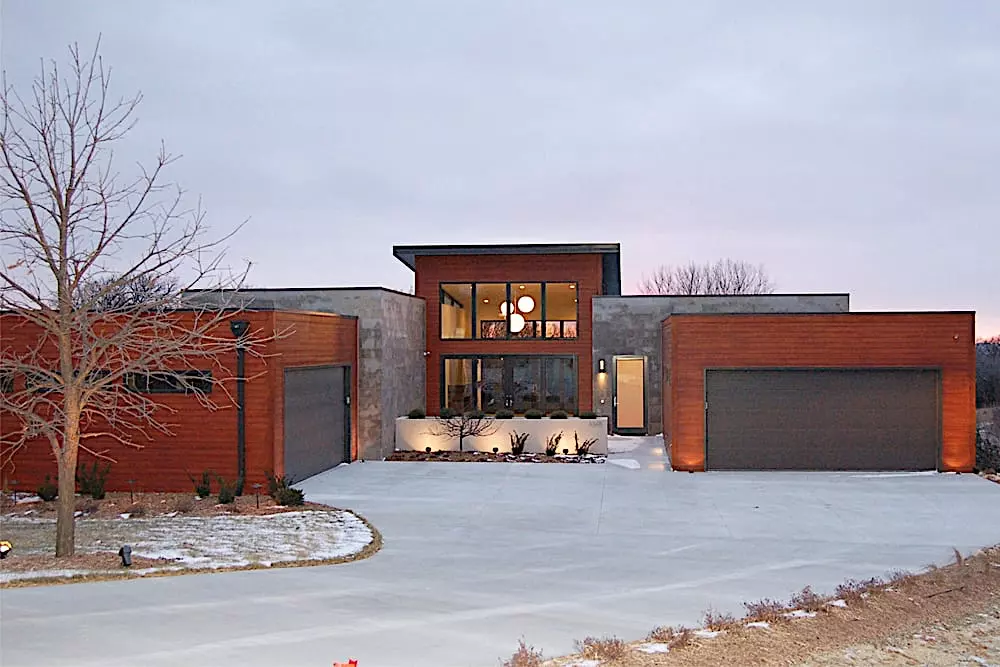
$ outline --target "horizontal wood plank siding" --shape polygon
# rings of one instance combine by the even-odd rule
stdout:
[[[705,470],[705,369],[714,368],[936,368],[941,370],[941,421],[942,435],[940,469],[948,471],[972,471],[975,461],[975,375],[974,314],[966,313],[850,313],[844,314],[768,315],[675,315],[663,322],[664,350],[670,349],[672,387],[664,393],[665,434],[669,434],[673,467],[682,470]]]
[[[345,365],[350,367],[351,385],[351,461],[358,457],[357,427],[358,419],[358,319],[323,313],[277,312],[275,326],[280,337],[283,332],[295,332],[288,336],[279,338],[275,343],[275,349],[278,354],[278,371],[274,374],[273,415],[274,458],[270,464],[277,474],[284,474],[284,368],[331,365]]]
[[[436,414],[440,411],[441,369],[441,355],[458,354],[468,355],[485,354],[547,354],[576,355],[578,360],[578,394],[580,410],[590,410],[592,405],[592,297],[601,293],[602,275],[602,254],[558,254],[552,255],[436,256],[417,256],[416,261],[415,295],[426,299],[427,343],[428,352],[426,377],[428,414]],[[574,340],[440,340],[439,283],[459,283],[486,282],[574,282],[578,283],[578,337]]]

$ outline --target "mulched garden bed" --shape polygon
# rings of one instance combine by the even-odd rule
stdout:
[[[604,464],[607,458],[605,455],[593,454],[580,455],[570,454],[558,454],[552,457],[541,453],[528,453],[517,455],[511,453],[441,451],[426,452],[422,451],[397,451],[387,458],[388,461],[422,461],[441,462],[528,463],[585,464]]]

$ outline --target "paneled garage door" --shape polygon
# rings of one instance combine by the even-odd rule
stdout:
[[[706,375],[706,468],[713,470],[928,470],[937,468],[939,443],[939,373],[934,370],[844,370],[808,369],[804,370],[707,370]]]
[[[347,400],[350,368],[342,366],[327,366],[303,368],[286,368],[284,375],[284,457],[286,475],[297,481],[331,468],[349,459],[349,408]]]

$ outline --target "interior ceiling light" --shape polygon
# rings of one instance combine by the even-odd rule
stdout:
[[[523,316],[517,313],[513,313],[510,318],[510,327],[512,333],[519,333],[524,329],[525,325],[525,321]]]
[[[517,309],[523,313],[530,313],[534,309],[535,305],[534,299],[530,296],[525,295],[519,298],[517,302]]]
[[[576,287],[576,285],[574,284],[570,284],[569,287],[571,289],[575,289]]]
[[[519,284],[519,289],[525,289],[525,285],[521,284],[520,286]]]
[[[502,317],[506,317],[511,306],[510,302],[505,302],[500,305],[499,311]]]
[[[485,299],[484,297],[483,302],[484,303],[488,304],[489,303],[489,299]]]

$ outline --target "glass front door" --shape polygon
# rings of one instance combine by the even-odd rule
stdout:
[[[614,401],[615,423],[615,432],[627,434],[644,434],[646,429],[645,420],[644,357],[615,357],[615,392]]]

